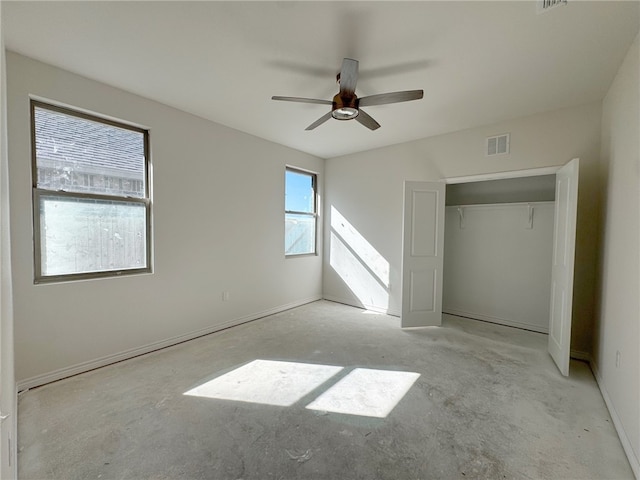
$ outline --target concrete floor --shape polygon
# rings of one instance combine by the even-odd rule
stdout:
[[[29,391],[19,397],[19,479],[394,479],[634,479],[589,366],[572,360],[570,378],[562,378],[546,352],[546,335],[449,316],[442,327],[400,330],[399,319],[328,302],[318,302]],[[379,384],[357,381],[352,394],[334,387],[357,369],[412,372],[420,375],[397,404],[389,393],[397,388],[383,379]],[[255,371],[275,365],[277,381],[262,373],[250,401],[227,400],[184,394],[224,389],[222,381],[252,389],[244,376],[254,367],[235,370],[255,360],[264,360]],[[272,398],[269,388],[283,394],[299,387],[306,375],[287,370],[290,365],[303,363],[312,376],[323,371],[319,382],[297,392],[299,399],[288,407],[254,402]],[[385,418],[331,412],[332,407],[356,404],[365,407],[386,399],[396,405]],[[306,408],[328,391],[337,394],[317,410]],[[368,398],[358,388],[372,392]]]

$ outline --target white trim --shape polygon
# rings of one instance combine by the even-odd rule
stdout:
[[[548,334],[548,328],[542,327],[535,325],[505,319],[457,309],[455,308],[443,307],[443,314],[447,314],[481,321],[513,327],[544,334]]]
[[[621,421],[614,407],[595,362],[590,362],[591,368],[608,410],[613,422],[614,427],[617,433],[632,470],[637,480],[640,480],[640,460],[634,451],[630,441],[625,431]]]
[[[322,297],[325,300],[350,306],[357,308],[363,309],[374,312],[388,315],[397,317],[401,317],[401,313],[399,309],[386,309],[378,306],[367,304],[361,303],[357,303],[350,299],[342,297],[333,296],[329,295],[329,296],[326,295]]]
[[[477,182],[503,179],[529,177],[533,176],[554,175],[564,165],[531,169],[509,171],[458,177],[451,177],[440,179],[447,184],[455,184]]]
[[[18,407],[17,384],[14,390],[14,403],[13,408],[14,418],[12,421],[12,427],[11,444],[12,448],[11,455],[12,467],[12,471],[15,472],[15,477],[17,480],[18,476],[17,472],[18,466],[18,447],[19,449],[18,440]]]
[[[294,302],[276,307],[256,313],[234,319],[202,329],[149,344],[67,367],[19,381],[16,386],[18,392],[39,386],[102,367],[145,354],[171,346],[206,335],[225,329],[265,317],[320,300],[320,296],[314,296]]]

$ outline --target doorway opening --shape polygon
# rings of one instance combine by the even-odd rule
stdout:
[[[443,313],[524,329],[546,334],[549,330],[549,311],[551,288],[555,192],[555,175],[541,175],[461,183],[448,185],[446,190],[443,286]]]
[[[549,307],[548,350],[563,375],[567,376],[569,372],[570,340],[572,313],[579,168],[579,159],[575,158],[563,166],[476,176],[444,179],[440,182],[405,181],[402,266],[402,305],[401,326],[406,327],[439,326],[442,322],[445,197],[445,185],[513,178],[534,177],[555,174],[554,185],[551,282]],[[535,210],[527,204],[526,225],[533,225]],[[458,212],[460,222],[464,222],[464,212]]]

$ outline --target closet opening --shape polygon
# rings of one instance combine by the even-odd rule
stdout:
[[[536,318],[548,318],[548,350],[563,376],[568,376],[570,352],[579,174],[579,158],[574,158],[563,166],[467,177],[447,178],[439,182],[404,181],[403,249],[402,254],[402,305],[401,324],[402,328],[442,325],[444,278],[446,195],[447,185],[497,180],[516,179],[515,187],[509,182],[499,184],[508,186],[501,190],[489,188],[488,193],[479,185],[482,195],[467,191],[464,196],[474,198],[469,205],[462,205],[461,199],[449,201],[456,211],[459,230],[466,230],[472,219],[468,214],[472,205],[486,205],[485,210],[504,209],[511,203],[522,204],[517,207],[526,207],[525,229],[533,231],[545,216],[541,198],[530,195],[540,189],[529,182],[550,183],[550,179],[524,180],[529,177],[555,176],[555,192],[553,201],[545,200],[553,206],[550,290],[547,316],[540,312]],[[490,268],[500,268],[503,275],[516,271],[522,274],[514,283],[521,283],[519,292],[510,294],[521,303],[532,298],[543,312],[544,298],[537,299],[526,279],[533,276],[534,268],[544,266],[547,262],[543,260],[528,267],[518,265],[514,259],[525,260],[532,256],[532,247],[524,249],[523,245],[536,245],[543,242],[514,242],[517,254],[505,257],[490,251],[496,241],[485,239],[484,248],[475,247],[477,258],[489,260],[478,273],[472,292],[477,290],[482,282],[491,287],[485,295],[495,295],[506,290],[490,273]],[[519,236],[515,229],[509,230],[505,228],[507,213],[498,214],[493,228],[487,230],[492,234],[500,230],[502,239]],[[450,260],[464,258],[463,253],[455,253],[453,245],[447,247]],[[499,311],[493,320],[520,322]],[[459,286],[449,278],[450,294],[458,292]],[[493,300],[492,307],[505,307],[499,301]],[[477,319],[480,312],[472,312]],[[534,233],[543,233],[540,228]],[[472,203],[489,201],[494,203]],[[520,197],[526,191],[528,196]],[[548,276],[543,272],[540,278]]]
[[[544,333],[549,333],[549,310],[551,291],[554,218],[556,175],[544,175],[479,181],[447,185],[445,205],[443,292],[443,313]]]

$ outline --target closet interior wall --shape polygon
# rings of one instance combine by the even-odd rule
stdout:
[[[448,185],[446,198],[443,309],[445,313],[517,327],[544,333],[548,333],[552,261],[555,188],[555,174],[532,177],[507,179]]]

